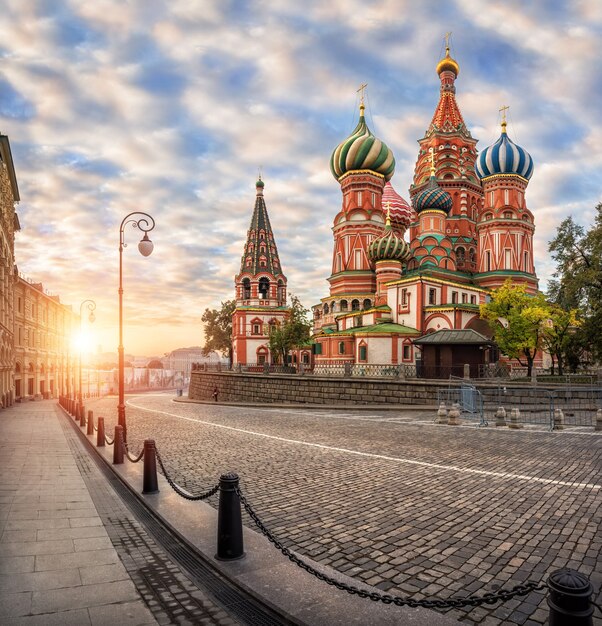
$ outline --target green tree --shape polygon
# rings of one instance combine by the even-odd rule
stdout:
[[[513,284],[509,278],[502,286],[492,292],[490,302],[480,306],[480,316],[490,322],[494,332],[494,338],[502,353],[511,358],[517,359],[520,364],[528,368],[528,377],[532,375],[533,364],[541,344],[546,323],[550,316],[550,308],[543,294],[528,295],[524,284]]]
[[[153,359],[148,363],[146,367],[150,369],[163,369],[163,365],[161,361],[158,359]]]
[[[549,304],[549,317],[543,327],[542,338],[543,344],[552,357],[551,375],[554,375],[554,359],[558,366],[558,374],[563,376],[565,358],[572,353],[570,346],[576,330],[580,323],[577,316],[578,311],[575,309],[565,310],[557,304]]]
[[[205,343],[202,349],[202,354],[206,356],[212,352],[216,351],[228,357],[230,366],[232,365],[233,346],[232,345],[232,317],[236,304],[234,300],[230,300],[222,303],[220,309],[205,309],[201,319],[204,325]]]
[[[549,250],[556,263],[556,272],[548,287],[548,298],[566,311],[578,309],[581,315],[581,325],[577,332],[572,333],[566,349],[573,357],[584,352],[583,347],[587,345],[587,350],[597,358],[602,358],[602,290],[602,202],[596,206],[594,221],[588,230],[574,222],[572,217],[566,218],[558,228],[556,236],[549,244]]]
[[[308,310],[303,307],[299,299],[295,296],[291,294],[290,298],[291,304],[288,314],[282,323],[273,325],[270,330],[269,341],[269,347],[272,354],[276,356],[276,360],[281,360],[283,364],[286,364],[286,358],[291,349],[301,346],[309,342],[311,326],[307,316]]]

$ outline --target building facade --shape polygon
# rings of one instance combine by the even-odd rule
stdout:
[[[270,331],[273,326],[282,324],[288,315],[287,298],[287,279],[283,273],[264,197],[264,183],[260,178],[256,184],[256,199],[252,218],[241,260],[240,272],[235,276],[235,293],[236,307],[232,318],[233,364],[256,364],[261,365],[274,362],[269,349],[269,339]]]
[[[61,304],[59,297],[45,291],[42,284],[31,281],[22,276],[17,275],[15,279],[14,300],[14,400],[50,398],[75,393],[78,380],[78,354],[71,348],[72,332],[79,328],[79,316],[72,311],[71,307]]]
[[[10,406],[14,401],[14,365],[15,361],[14,346],[14,295],[15,274],[14,247],[15,233],[20,228],[15,206],[20,198],[8,136],[0,134],[0,286],[0,403],[2,407]]]
[[[334,216],[334,242],[329,294],[312,307],[316,365],[333,363],[414,364],[421,358],[420,342],[414,343],[417,338],[437,331],[470,329],[478,333],[485,348],[490,329],[479,317],[479,306],[487,301],[489,289],[499,287],[506,279],[527,284],[528,291],[535,294],[538,284],[533,262],[534,219],[525,202],[525,191],[534,168],[530,155],[508,137],[504,115],[500,139],[478,155],[474,139],[464,121],[455,96],[459,66],[447,49],[436,70],[440,80],[439,100],[429,127],[421,139],[412,183],[409,188],[411,207],[390,184],[396,164],[391,150],[369,130],[365,120],[363,100],[360,105],[359,122],[353,133],[336,147],[331,158],[331,172],[342,188],[342,209]]]

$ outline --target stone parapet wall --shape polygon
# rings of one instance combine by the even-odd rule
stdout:
[[[269,375],[231,372],[202,371],[194,370],[191,374],[189,398],[193,400],[213,400],[213,389],[217,388],[219,402],[243,402],[273,404],[306,404],[386,405],[397,404],[414,405],[437,404],[439,391],[445,393],[450,387],[450,381],[444,380],[439,381],[412,379],[401,380],[352,378],[274,374]],[[561,386],[534,387],[522,384],[499,384],[495,382],[469,381],[481,391],[486,411],[500,405],[536,406],[548,403],[549,388],[560,398],[565,395],[565,389]],[[600,397],[600,390],[574,388],[570,389],[571,403],[595,404]],[[453,381],[452,387],[457,388],[460,381]]]
[[[446,386],[446,382],[413,382],[373,379],[363,380],[328,377],[271,374],[271,375],[224,372],[214,372],[192,371],[188,398],[195,400],[212,400],[213,389],[217,386],[219,402],[245,402],[273,404],[296,404],[300,403],[321,404],[434,404],[437,400],[437,387]]]

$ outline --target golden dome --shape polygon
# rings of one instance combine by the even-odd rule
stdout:
[[[459,65],[450,55],[450,50],[448,45],[446,48],[446,53],[444,58],[440,60],[436,68],[436,71],[439,76],[443,71],[450,71],[454,73],[457,78],[460,70]]]

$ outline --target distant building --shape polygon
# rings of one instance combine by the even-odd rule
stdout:
[[[0,133],[0,287],[0,403],[2,407],[10,406],[14,401],[14,300],[13,296],[15,278],[14,263],[14,246],[15,232],[20,229],[18,217],[15,211],[15,205],[20,199],[8,137]]]
[[[14,291],[14,396],[15,400],[26,398],[30,399],[56,397],[60,394],[70,394],[75,392],[78,362],[76,353],[72,352],[70,348],[72,330],[79,327],[79,316],[72,311],[71,307],[61,304],[58,296],[52,295],[45,291],[41,283],[36,283],[18,275],[15,280]]]
[[[174,371],[179,374],[178,378],[182,378],[182,382],[185,386],[189,381],[193,363],[216,363],[224,361],[215,351],[206,356],[202,354],[202,349],[199,345],[187,348],[180,348],[172,351],[160,359],[165,369]]]

